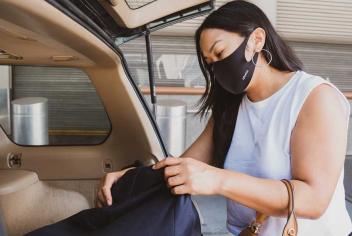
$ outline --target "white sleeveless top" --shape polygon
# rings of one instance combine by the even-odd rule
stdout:
[[[292,179],[290,159],[290,137],[299,112],[305,100],[313,88],[322,83],[328,83],[340,94],[341,102],[345,108],[347,121],[346,128],[347,130],[350,113],[350,105],[348,101],[339,89],[332,83],[318,76],[314,76],[302,71],[297,71],[288,82],[271,96],[263,100],[256,102],[250,101],[246,95],[244,96],[239,109],[237,121],[231,144],[224,164],[224,168],[248,174],[257,177],[275,179],[279,180],[283,178]],[[345,205],[345,192],[343,183],[344,173],[343,167],[332,199],[327,209],[319,219],[298,218],[298,236],[310,236],[314,235],[325,236],[347,236],[352,230],[352,224]],[[252,221],[255,217],[255,210],[247,207],[231,199],[227,199],[227,228],[232,234],[236,235]],[[286,222],[286,217],[279,217],[269,216],[262,226],[260,236],[272,236],[281,235],[284,226]]]

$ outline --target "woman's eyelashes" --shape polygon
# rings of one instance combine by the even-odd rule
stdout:
[[[211,64],[216,61],[220,60],[224,58],[224,51],[226,50],[222,49],[224,50],[220,50],[218,51],[214,50],[213,55],[210,61],[210,58],[204,57],[204,59],[207,64]]]
[[[215,54],[218,59],[221,59],[222,57],[223,50],[219,52],[218,52]]]

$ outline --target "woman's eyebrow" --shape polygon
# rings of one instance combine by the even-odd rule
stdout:
[[[221,41],[221,39],[217,40],[216,40],[210,48],[209,51],[210,54],[214,48],[214,47],[216,44],[217,43]]]

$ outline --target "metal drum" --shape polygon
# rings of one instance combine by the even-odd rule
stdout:
[[[185,148],[186,128],[186,103],[182,101],[178,100],[169,99],[165,100],[159,100],[156,105],[155,109],[156,113],[155,114],[156,120],[167,149],[170,155],[175,156],[179,156],[183,153]]]
[[[27,97],[23,98],[16,99],[11,102],[11,106],[12,136],[14,142],[21,145],[45,145],[49,144],[48,125],[48,99],[43,97]]]

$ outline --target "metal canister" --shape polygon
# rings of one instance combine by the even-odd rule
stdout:
[[[48,99],[43,97],[26,97],[20,98],[11,101],[11,121],[12,137],[14,142],[21,145],[46,145],[49,143],[48,126]]]
[[[173,99],[165,99],[163,100],[159,100],[156,104],[156,113],[155,115],[157,123],[169,154],[173,156],[179,156],[183,153],[185,148],[186,128],[186,103],[182,101]]]

